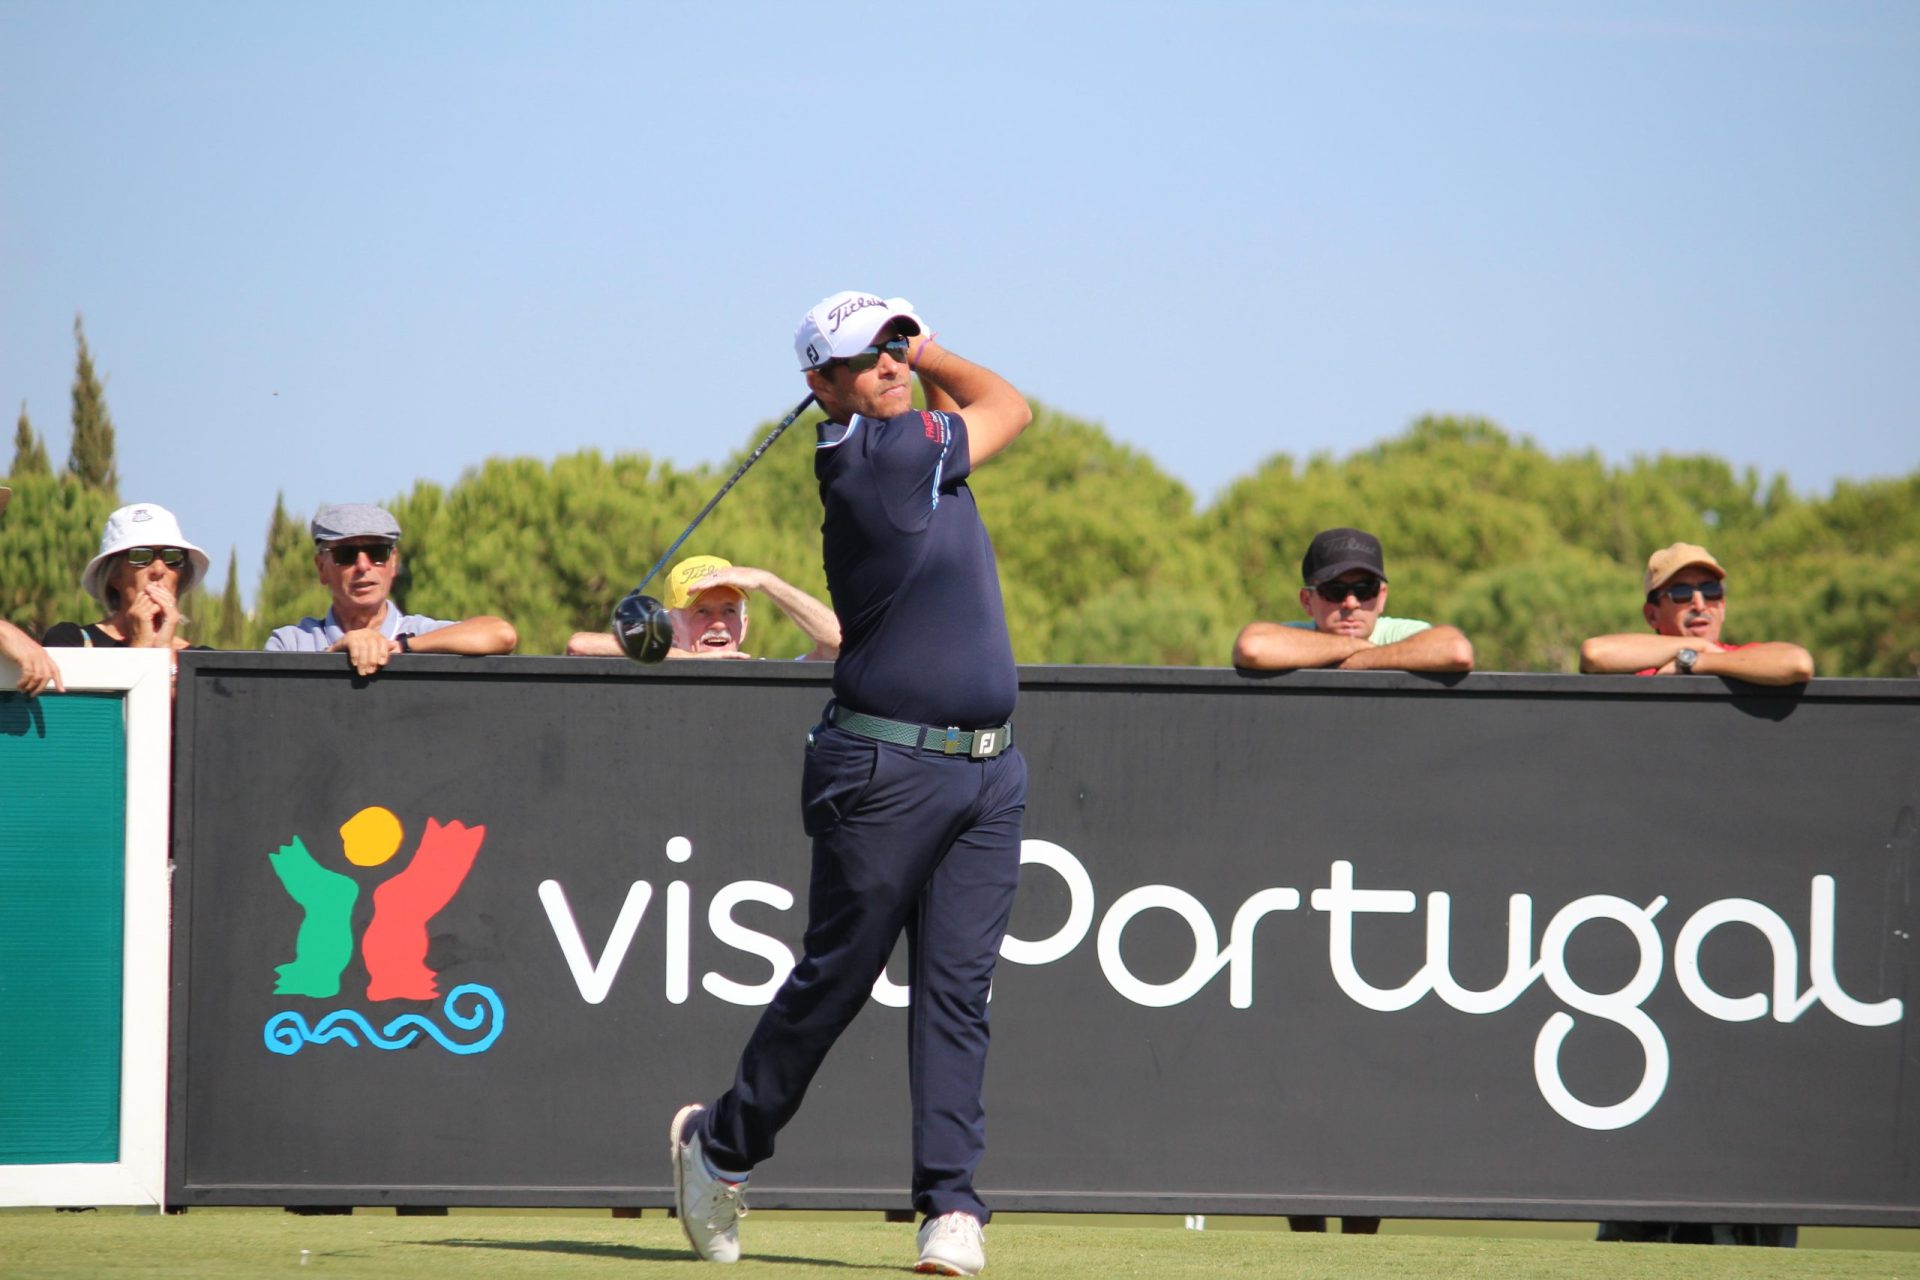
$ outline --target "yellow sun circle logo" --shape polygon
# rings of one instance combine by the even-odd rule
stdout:
[[[339,828],[346,859],[355,865],[367,867],[380,865],[391,858],[399,849],[403,836],[402,824],[394,813],[382,806],[369,806],[356,813]]]

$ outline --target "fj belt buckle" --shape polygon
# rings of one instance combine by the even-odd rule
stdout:
[[[991,758],[998,755],[1004,744],[1003,729],[996,728],[975,731],[969,755],[975,759]]]

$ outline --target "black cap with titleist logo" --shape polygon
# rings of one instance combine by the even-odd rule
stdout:
[[[1325,530],[1314,537],[1302,561],[1303,582],[1309,587],[1316,586],[1351,570],[1368,570],[1385,580],[1383,552],[1379,540],[1369,533],[1358,529],[1342,527]]]

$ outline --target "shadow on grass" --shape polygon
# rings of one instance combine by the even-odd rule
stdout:
[[[533,1241],[468,1238],[412,1241],[419,1246],[553,1253],[636,1261],[681,1261],[697,1265],[701,1260],[685,1247],[666,1248],[611,1244],[572,1240],[549,1240]],[[749,1256],[755,1261],[774,1263],[898,1272],[900,1267],[891,1265],[854,1263],[836,1259],[752,1252]]]

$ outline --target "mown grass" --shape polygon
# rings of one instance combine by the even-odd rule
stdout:
[[[730,1272],[713,1273],[689,1255],[675,1222],[661,1214],[619,1221],[599,1212],[556,1213],[456,1212],[446,1217],[400,1217],[378,1211],[331,1217],[303,1217],[262,1210],[197,1209],[179,1216],[105,1211],[83,1215],[28,1211],[0,1213],[0,1276],[54,1278],[287,1276],[302,1280],[330,1277],[595,1277],[676,1276],[854,1277],[864,1274],[904,1274],[912,1261],[913,1227],[876,1221],[873,1215],[759,1214],[743,1224],[747,1259]],[[1482,1277],[1594,1280],[1634,1277],[1769,1280],[1774,1277],[1920,1278],[1920,1256],[1907,1232],[1852,1232],[1862,1242],[1898,1243],[1903,1249],[1821,1247],[1782,1250],[1595,1244],[1588,1224],[1470,1224],[1445,1225],[1391,1222],[1379,1237],[1291,1234],[1281,1219],[1209,1220],[1207,1231],[1181,1230],[1178,1219],[1053,1219],[1025,1215],[998,1220],[989,1231],[989,1276],[1057,1280],[1153,1280],[1230,1275],[1285,1277],[1289,1280],[1475,1280]]]

